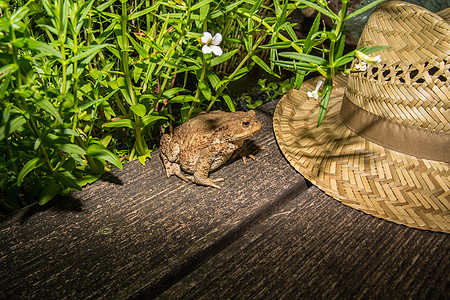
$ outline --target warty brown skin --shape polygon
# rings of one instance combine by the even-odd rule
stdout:
[[[256,113],[252,110],[247,112],[230,112],[216,111],[207,113],[203,113],[176,128],[172,137],[168,134],[164,134],[161,139],[161,153],[167,176],[175,175],[186,181],[190,180],[198,184],[219,188],[221,187],[214,182],[223,181],[223,178],[212,179],[208,177],[210,171],[217,169],[231,157],[234,151],[243,146],[245,140],[249,138],[261,129],[261,123],[256,117]],[[181,170],[189,174],[194,176],[184,175]]]

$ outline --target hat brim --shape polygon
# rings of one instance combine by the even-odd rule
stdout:
[[[347,128],[340,118],[340,108],[346,85],[346,77],[338,76],[334,78],[333,90],[325,118],[318,128],[317,123],[320,101],[307,96],[307,91],[314,90],[317,82],[320,78],[314,78],[303,83],[300,90],[291,90],[279,101],[274,114],[273,127],[279,147],[292,166],[308,180],[327,194],[346,205],[377,217],[411,227],[450,233],[450,167],[448,163],[419,158],[384,148],[361,137]]]

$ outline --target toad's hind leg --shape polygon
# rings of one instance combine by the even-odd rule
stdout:
[[[221,189],[222,188],[218,185],[214,183],[216,182],[220,182],[226,180],[223,178],[218,178],[212,179],[208,177],[204,178],[200,177],[194,175],[193,182],[197,183],[202,185],[209,186],[219,189]]]
[[[200,157],[197,161],[195,166],[194,175],[192,181],[196,183],[202,185],[209,186],[220,189],[222,188],[214,182],[218,182],[226,180],[224,178],[220,178],[212,179],[208,177],[214,157],[209,155],[200,155]]]
[[[166,172],[167,179],[168,178],[173,175],[175,175],[185,181],[193,180],[190,178],[188,178],[182,174],[179,164],[170,162],[165,155],[161,152],[161,156],[163,160],[164,165]]]

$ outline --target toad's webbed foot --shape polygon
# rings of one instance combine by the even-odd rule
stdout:
[[[218,185],[214,183],[216,182],[220,182],[225,180],[224,178],[220,178],[212,179],[208,177],[205,178],[193,175],[192,181],[198,184],[202,185],[209,186],[219,189],[221,189],[222,188]]]

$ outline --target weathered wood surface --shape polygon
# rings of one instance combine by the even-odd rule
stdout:
[[[448,256],[449,240],[447,234],[420,231],[377,219],[334,201],[315,187],[311,187],[275,212],[266,220],[250,229],[228,247],[210,259],[193,272],[163,293],[160,299],[246,299],[250,298],[267,299],[449,299],[449,281],[450,261]]]
[[[135,162],[125,165],[124,171],[114,170],[107,178],[85,188],[61,205],[46,209],[28,208],[0,221],[0,299],[59,298],[81,299],[138,298],[253,298],[306,297],[335,298],[347,296],[368,298],[378,296],[384,297],[445,298],[450,292],[449,235],[412,229],[379,220],[344,206],[328,197],[314,187],[309,187],[303,178],[292,169],[279,151],[272,132],[271,121],[275,102],[258,109],[258,116],[264,124],[262,130],[252,140],[255,145],[266,149],[256,154],[257,161],[249,161],[245,167],[241,160],[235,159],[213,173],[211,177],[225,177],[221,190],[186,183],[174,177],[167,180],[157,151],[144,167]]]

